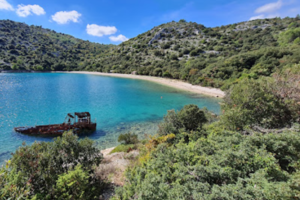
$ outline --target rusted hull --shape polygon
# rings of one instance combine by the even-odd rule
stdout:
[[[86,133],[90,133],[95,131],[96,129],[96,123],[92,123],[88,124],[84,123],[77,123],[75,124],[70,125],[68,124],[60,124],[46,125],[30,127],[18,127],[14,128],[15,131],[20,133],[28,135],[32,135],[37,136],[35,135],[42,136],[60,136],[65,132],[70,130],[74,130],[72,131],[77,134]]]

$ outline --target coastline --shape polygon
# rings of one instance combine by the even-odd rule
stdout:
[[[109,73],[96,72],[78,71],[68,71],[70,72],[60,71],[62,72],[57,71],[53,73],[66,73],[85,74],[96,75],[105,76],[134,79],[145,80],[157,83],[171,87],[183,90],[194,93],[201,94],[209,96],[222,98],[225,96],[225,92],[221,90],[216,88],[212,88],[204,87],[196,85],[193,85],[189,83],[174,79],[163,78],[157,77],[138,75],[127,74]]]

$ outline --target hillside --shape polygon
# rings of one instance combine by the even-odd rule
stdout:
[[[70,36],[36,26],[31,26],[7,20],[0,21],[0,69],[55,70],[96,71],[103,72],[124,73],[128,74],[134,72],[141,75],[160,76],[183,80],[198,85],[216,87],[226,90],[231,85],[246,77],[256,79],[262,76],[269,76],[275,72],[285,68],[289,68],[300,62],[300,16],[294,18],[278,18],[249,21],[225,26],[210,28],[203,25],[182,20],[163,24],[152,29],[116,46],[112,45],[103,45],[81,40]]]
[[[17,70],[68,70],[78,68],[84,68],[89,59],[94,59],[100,56],[108,49],[113,45],[104,45],[77,39],[69,35],[58,33],[49,29],[45,29],[40,26],[29,26],[23,23],[20,23],[8,20],[0,20],[0,69],[8,70],[12,69]]]
[[[35,69],[37,65],[43,69],[59,70],[51,65],[47,68],[36,62],[47,63],[49,57],[53,63],[59,63],[60,69],[67,70],[83,70],[128,73],[135,71],[139,74],[176,78],[207,86],[220,87],[224,90],[231,86],[221,104],[222,114],[218,116],[196,105],[185,105],[180,111],[168,110],[158,128],[157,134],[145,139],[131,132],[119,135],[118,140],[120,144],[104,156],[96,146],[96,142],[88,138],[80,139],[70,131],[50,142],[36,142],[31,145],[23,144],[0,169],[0,199],[76,199],[83,200],[102,199],[121,200],[146,199],[214,199],[266,200],[299,199],[300,195],[300,94],[300,18],[275,18],[241,23],[222,27],[208,28],[198,24],[183,21],[164,24],[117,46],[109,46],[90,43],[37,27],[32,27],[8,21],[1,26],[1,56],[4,68]],[[6,61],[9,57],[24,61],[21,65],[13,59]],[[18,28],[8,28],[8,24],[20,26]],[[6,49],[8,44],[12,44],[14,48]],[[76,60],[80,61],[78,65],[74,65]],[[22,34],[22,25],[26,31]]]
[[[249,77],[256,78],[260,76],[268,76],[277,70],[294,63],[299,63],[300,59],[300,38],[300,18],[279,18],[250,21],[219,27],[209,28],[199,24],[181,20],[178,22],[172,22],[158,26],[113,48],[106,57],[102,57],[93,62],[99,63],[100,67],[89,69],[106,72],[131,73],[135,70],[140,75],[162,76],[189,81],[193,84],[199,84],[205,86],[220,87],[225,90],[232,82],[238,81],[242,77]]]

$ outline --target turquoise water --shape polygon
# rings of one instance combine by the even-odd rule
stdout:
[[[200,107],[206,107],[210,110],[218,114],[220,109],[217,99],[185,92],[147,81],[79,74],[51,73],[22,73],[0,74],[0,163],[9,158],[11,152],[14,152],[21,144],[24,140],[28,145],[35,141],[49,141],[53,138],[45,138],[28,136],[17,133],[13,131],[13,127],[26,125],[30,126],[44,124],[62,123],[67,113],[72,112],[80,112],[87,111],[91,113],[92,119],[97,119],[97,131],[88,137],[96,141],[99,148],[103,149],[117,145],[117,138],[120,133],[131,131],[137,133],[141,138],[146,134],[154,134],[157,130],[157,125],[169,109],[180,110],[185,104],[196,104]]]

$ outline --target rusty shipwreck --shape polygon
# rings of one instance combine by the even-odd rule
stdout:
[[[31,127],[16,127],[13,129],[17,132],[28,135],[33,135],[38,136],[36,135],[45,136],[58,136],[62,135],[65,131],[73,130],[73,132],[77,134],[94,132],[96,129],[96,122],[92,122],[90,113],[88,112],[75,112],[74,114],[68,113],[65,119],[64,123],[60,124],[40,125],[35,126]]]

